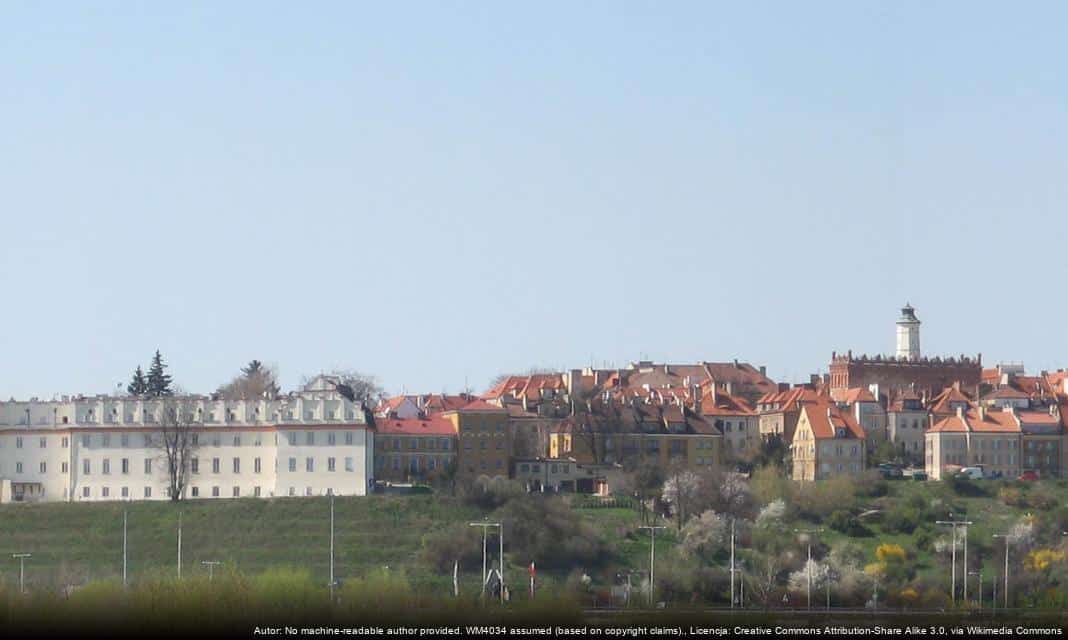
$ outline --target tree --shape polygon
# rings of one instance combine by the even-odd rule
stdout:
[[[700,476],[694,472],[682,469],[677,465],[669,474],[669,478],[665,481],[662,496],[662,500],[670,505],[671,509],[677,520],[677,528],[681,530],[689,515],[694,511],[700,495],[702,480]]]
[[[183,498],[191,469],[191,463],[197,449],[195,420],[192,407],[172,398],[166,398],[161,401],[159,427],[154,444],[161,451],[168,479],[169,496],[172,502],[177,502]]]
[[[260,361],[254,359],[246,366],[241,369],[241,373],[228,383],[219,387],[215,394],[221,399],[234,400],[268,398],[273,398],[279,395],[280,389],[277,383],[277,372],[272,368],[266,366]]]
[[[148,390],[148,384],[141,366],[138,365],[127,388],[127,393],[132,396],[138,396],[138,397],[146,395]]]
[[[147,384],[146,395],[153,397],[164,397],[173,395],[173,391],[171,387],[172,379],[170,375],[165,373],[167,366],[164,364],[159,350],[156,350],[151,363],[147,378]]]
[[[771,605],[778,589],[778,578],[782,565],[780,557],[776,554],[766,554],[762,564],[757,566],[752,574],[746,576],[750,585],[750,590],[755,600],[761,604],[766,611]]]
[[[352,369],[335,369],[326,375],[337,379],[340,392],[354,402],[361,403],[368,408],[374,408],[384,396],[384,391],[374,376],[368,375]],[[302,379],[302,386],[306,385],[313,379],[305,375]]]
[[[681,548],[684,553],[705,560],[711,560],[716,553],[727,544],[729,536],[729,526],[727,518],[711,510],[706,510],[698,517],[692,518],[682,529],[682,541]]]

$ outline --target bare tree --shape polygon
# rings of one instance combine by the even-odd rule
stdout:
[[[362,403],[364,407],[371,408],[375,407],[384,396],[384,390],[379,384],[376,377],[351,369],[336,369],[324,375],[336,377],[339,383],[339,390],[352,401]],[[305,375],[301,381],[302,386],[307,385],[313,378]]]
[[[221,399],[234,400],[244,400],[276,397],[281,392],[277,382],[277,370],[273,367],[266,366],[260,361],[254,359],[246,366],[241,369],[241,373],[226,384],[219,387],[215,394]]]
[[[197,422],[192,405],[173,398],[168,398],[161,401],[157,432],[153,443],[161,452],[167,476],[169,497],[173,503],[183,499],[191,470],[192,459],[198,446],[196,432]]]
[[[750,588],[755,600],[761,603],[765,610],[769,609],[778,591],[778,578],[782,567],[780,557],[775,554],[767,554],[763,562],[749,578]]]

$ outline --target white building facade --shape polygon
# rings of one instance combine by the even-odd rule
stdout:
[[[367,495],[373,487],[374,435],[362,406],[339,395],[328,377],[319,376],[299,391],[276,399],[226,401],[197,396],[156,399],[106,396],[67,398],[56,401],[0,402],[0,502],[44,501],[167,500],[170,483],[166,455],[161,445],[163,410],[177,407],[182,423],[188,425],[193,443],[184,499],[337,495]]]

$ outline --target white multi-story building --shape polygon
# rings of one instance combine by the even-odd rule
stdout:
[[[167,500],[170,483],[166,455],[159,443],[162,438],[161,413],[166,409],[177,408],[183,424],[191,425],[192,455],[184,498],[273,497],[323,495],[366,495],[373,484],[374,433],[368,426],[363,406],[340,395],[329,376],[319,376],[299,391],[276,399],[226,401],[196,395],[161,399],[104,396],[67,398],[53,401],[0,402],[0,501],[96,501],[136,499]]]

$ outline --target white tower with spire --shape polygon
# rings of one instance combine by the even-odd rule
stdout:
[[[897,344],[896,357],[899,359],[916,360],[920,358],[920,322],[917,318],[912,307],[907,303],[901,312],[901,316],[897,322]]]

